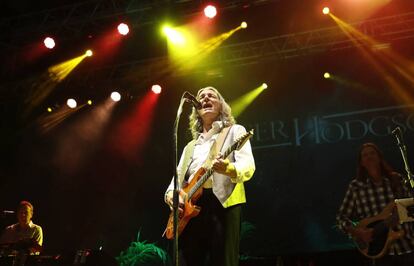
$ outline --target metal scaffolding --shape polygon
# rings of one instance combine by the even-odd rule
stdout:
[[[170,9],[178,16],[183,18],[195,15],[201,12],[200,8],[203,1],[187,0],[160,0],[156,1],[140,0],[118,1],[120,0],[90,0],[83,2],[76,2],[72,4],[60,7],[45,10],[38,12],[23,14],[17,16],[0,18],[0,45],[11,48],[20,46],[24,46],[28,38],[28,34],[42,36],[47,33],[57,35],[63,38],[84,32],[93,26],[94,30],[104,26],[106,22],[113,22],[119,19],[129,19],[130,27],[142,26],[154,23],[159,16],[160,12]],[[256,6],[279,1],[281,0],[257,0],[253,1],[239,0],[224,0],[219,2],[221,10],[224,11],[239,8],[247,5]]]
[[[345,35],[338,26],[334,26],[310,31],[282,35],[236,44],[219,47],[208,56],[208,60],[204,61],[195,67],[184,71],[179,71],[169,60],[167,56],[142,60],[125,62],[113,65],[94,68],[81,68],[59,85],[70,89],[81,88],[112,84],[117,87],[126,84],[139,84],[146,87],[153,82],[162,79],[197,73],[203,73],[214,72],[216,68],[221,68],[255,64],[270,61],[278,61],[296,57],[327,53],[353,48],[357,45]],[[402,40],[408,40],[414,38],[414,12],[362,21],[351,25],[360,31],[380,42],[386,47],[393,41]],[[19,82],[5,86],[9,95],[21,94],[28,88],[27,83]],[[374,50],[382,47],[373,47]]]
[[[107,80],[113,80],[134,79],[149,82],[163,76],[170,75],[183,75],[200,71],[206,71],[217,66],[238,66],[246,64],[254,64],[262,61],[277,60],[282,60],[300,56],[310,55],[323,52],[326,53],[355,47],[356,44],[345,35],[338,26],[334,26],[315,30],[283,35],[252,41],[236,44],[224,46],[217,49],[209,56],[209,60],[204,62],[187,73],[177,72],[169,62],[167,57],[163,57],[146,60],[139,60],[95,69],[91,69],[69,81],[70,83],[75,82],[87,83],[89,80],[93,80],[95,76],[103,77]],[[363,21],[351,25],[363,33],[385,44],[402,39],[410,39],[414,37],[414,12]]]

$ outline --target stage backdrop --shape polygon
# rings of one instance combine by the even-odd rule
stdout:
[[[282,254],[338,250],[350,248],[350,242],[335,228],[335,216],[348,184],[355,175],[358,147],[365,142],[375,142],[384,151],[385,157],[396,170],[404,173],[402,159],[391,131],[398,126],[403,130],[411,165],[414,157],[413,148],[414,125],[413,102],[397,98],[395,92],[356,50],[348,50],[341,53],[324,54],[281,61],[263,60],[247,66],[221,66],[201,74],[168,77],[160,83],[165,87],[151,113],[147,112],[142,118],[153,117],[147,121],[130,120],[132,130],[144,133],[136,136],[142,145],[139,150],[129,150],[130,157],[121,156],[120,150],[111,145],[118,136],[115,129],[132,114],[146,93],[145,88],[136,83],[124,88],[137,92],[132,99],[122,101],[114,108],[106,123],[92,139],[77,131],[76,127],[96,110],[98,104],[73,115],[47,133],[40,132],[38,121],[34,119],[23,125],[18,122],[22,114],[12,108],[4,116],[4,129],[1,134],[6,156],[2,162],[0,204],[2,209],[13,209],[21,199],[28,199],[35,204],[35,222],[43,225],[45,236],[45,252],[54,254],[62,251],[83,248],[103,248],[115,256],[132,242],[141,231],[141,240],[154,242],[163,247],[168,246],[161,236],[170,210],[163,202],[163,194],[173,174],[172,127],[181,94],[185,89],[195,93],[198,88],[209,85],[216,86],[230,103],[265,82],[270,86],[253,101],[237,119],[240,124],[255,131],[252,143],[257,169],[252,179],[246,183],[247,203],[243,209],[243,223],[242,254],[248,256],[276,256]],[[179,153],[190,137],[186,128],[190,106],[185,106],[179,133]],[[324,71],[329,71],[339,79],[327,80],[322,78]],[[13,222],[13,216],[1,220],[4,225]],[[86,130],[96,132],[96,127],[90,126]]]

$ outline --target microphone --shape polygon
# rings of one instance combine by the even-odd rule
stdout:
[[[397,140],[397,144],[403,148],[401,149],[404,149],[405,151],[406,148],[404,144],[403,136],[401,128],[398,126],[393,130],[391,131],[393,132],[391,132],[393,136],[395,136]]]
[[[193,95],[186,91],[183,96],[184,99],[186,99],[186,101],[192,103],[193,106],[197,109],[201,109],[202,107],[202,105]]]
[[[398,125],[394,130],[391,131],[392,135],[397,135],[395,136],[401,135],[401,129]]]

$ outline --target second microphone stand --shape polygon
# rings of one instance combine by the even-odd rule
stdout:
[[[403,160],[406,172],[406,184],[407,182],[410,186],[411,197],[412,196],[414,196],[414,183],[413,176],[410,169],[408,162],[407,155],[407,149],[404,143],[401,129],[398,126],[394,131],[393,129],[393,133],[397,140],[397,144],[400,150]]]

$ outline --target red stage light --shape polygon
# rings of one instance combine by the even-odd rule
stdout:
[[[161,86],[159,85],[153,85],[151,89],[152,89],[152,91],[156,94],[160,94],[162,90]]]
[[[121,94],[118,92],[115,91],[111,93],[111,99],[116,102],[120,101],[121,99]]]
[[[206,17],[211,19],[215,17],[217,15],[217,11],[216,7],[212,5],[209,5],[204,8],[204,13]]]
[[[129,29],[128,25],[124,23],[120,23],[117,28],[119,33],[122,35],[127,35],[129,33]]]
[[[53,49],[55,47],[55,43],[54,39],[50,37],[46,37],[44,40],[44,44],[46,48],[47,47],[49,49]]]

